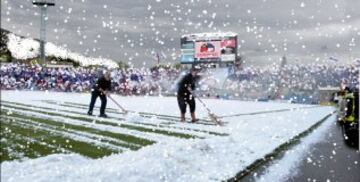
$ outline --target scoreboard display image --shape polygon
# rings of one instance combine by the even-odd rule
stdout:
[[[191,64],[195,62],[204,62],[202,63],[211,62],[231,62],[235,61],[237,52],[237,34],[230,32],[225,33],[209,33],[193,34],[183,35],[181,39],[181,63],[186,64]]]

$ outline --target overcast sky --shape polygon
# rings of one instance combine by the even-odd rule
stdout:
[[[100,0],[62,0],[55,2],[57,6],[48,8],[47,41],[66,47],[70,50],[94,57],[104,57],[133,63],[137,66],[144,64],[150,66],[156,63],[151,55],[151,51],[163,51],[166,55],[164,62],[179,62],[180,44],[180,35],[189,33],[231,31],[238,34],[239,48],[239,53],[246,58],[247,64],[264,65],[279,61],[284,54],[290,63],[308,63],[326,60],[330,57],[334,57],[343,63],[348,63],[360,56],[360,0]],[[21,35],[38,38],[40,20],[38,8],[32,6],[32,0],[1,0],[1,27]]]

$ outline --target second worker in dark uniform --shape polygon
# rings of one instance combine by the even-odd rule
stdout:
[[[186,121],[185,120],[186,106],[188,104],[190,108],[190,110],[192,122],[196,122],[198,120],[195,115],[195,98],[192,92],[195,88],[195,80],[197,75],[200,70],[200,68],[195,67],[191,69],[190,73],[189,73],[182,78],[178,85],[177,99],[181,114],[180,117],[182,122]]]
[[[97,80],[96,84],[93,86],[91,94],[91,99],[88,112],[88,113],[86,114],[91,115],[93,114],[93,110],[97,97],[100,97],[101,101],[100,113],[99,117],[105,117],[106,119],[107,115],[106,116],[105,112],[107,101],[107,97],[108,93],[111,89],[111,79],[110,74],[109,72],[105,72],[103,76]]]

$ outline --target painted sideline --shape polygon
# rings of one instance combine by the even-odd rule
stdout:
[[[228,182],[232,182],[239,181],[246,176],[250,174],[258,168],[269,162],[273,160],[277,157],[284,151],[288,149],[288,148],[297,144],[300,143],[300,139],[308,135],[314,130],[318,127],[332,115],[336,113],[336,111],[333,111],[333,112],[327,115],[319,121],[314,124],[308,129],[298,134],[288,141],[282,144],[273,150],[273,151],[266,155],[262,158],[258,159],[251,164],[243,170],[239,172],[233,177],[224,181]]]
[[[219,118],[238,117],[237,116],[253,115],[264,114],[270,113],[285,112],[294,110],[307,109],[315,108],[320,107],[324,107],[322,106],[317,105],[317,106],[301,107],[296,107],[284,109],[270,110],[266,111],[262,111],[246,113],[233,114],[229,115],[219,116]]]

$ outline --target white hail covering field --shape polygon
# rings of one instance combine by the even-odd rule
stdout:
[[[169,131],[175,131],[200,137],[193,139],[186,139],[145,132],[134,131],[122,128],[93,123],[86,124],[72,119],[58,120],[60,122],[67,122],[78,125],[85,125],[102,130],[130,134],[135,136],[153,140],[155,144],[146,146],[136,151],[126,150],[122,153],[109,156],[98,159],[90,159],[78,154],[55,154],[35,159],[26,159],[1,163],[1,181],[135,181],[220,181],[234,176],[256,160],[262,158],[280,145],[288,141],[298,134],[304,131],[334,111],[333,107],[280,103],[250,102],[210,99],[203,99],[206,104],[217,114],[221,116],[226,125],[220,127],[208,123],[206,111],[197,101],[197,115],[204,120],[197,124],[174,122],[175,117],[171,120],[155,116],[147,118],[134,114],[128,116],[112,113],[107,114],[113,118],[105,120],[112,123],[142,124],[155,124],[145,126],[149,128],[165,128]],[[1,100],[52,108],[52,112],[63,113],[65,109],[86,113],[86,108],[69,108],[61,103],[75,103],[87,105],[90,100],[90,94],[23,91],[1,91]],[[175,97],[122,97],[113,95],[113,97],[126,108],[133,111],[153,113],[178,117],[178,107]],[[116,105],[108,98],[108,108],[116,109]],[[44,116],[40,113],[32,112],[31,115]],[[208,132],[220,133],[224,135],[214,135]],[[100,106],[100,99],[95,105]],[[93,112],[98,115],[99,110]],[[77,115],[73,113],[65,113],[71,115]],[[334,118],[330,117],[327,122]],[[166,125],[165,122],[172,123]]]

